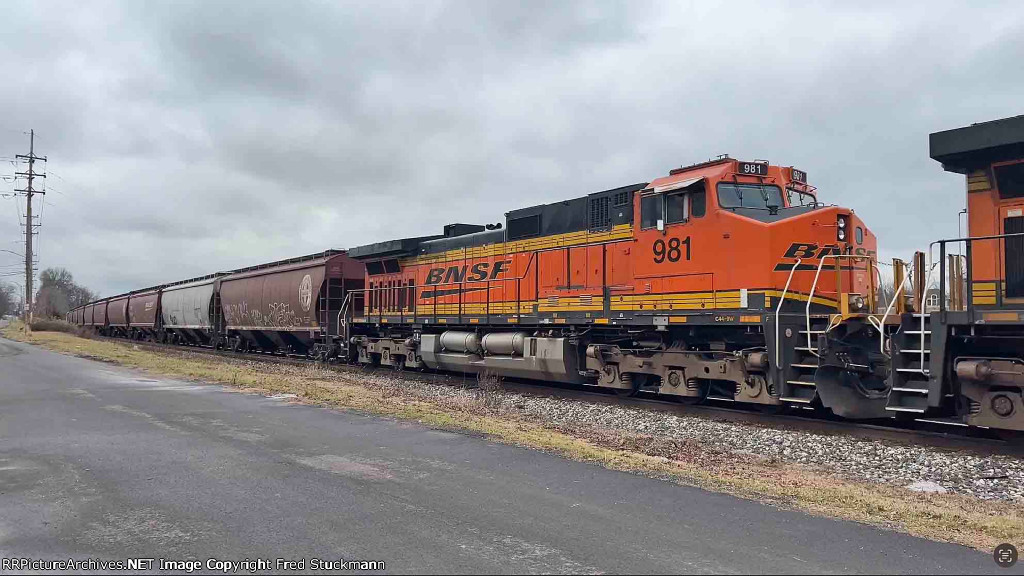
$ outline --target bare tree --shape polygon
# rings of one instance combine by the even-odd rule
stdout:
[[[4,316],[18,313],[18,295],[19,289],[14,285],[7,283],[0,283],[0,316]]]
[[[96,299],[96,294],[90,290],[75,283],[73,276],[66,268],[49,268],[42,271],[40,275],[40,285],[35,297],[34,314],[41,316],[61,317],[68,311]]]

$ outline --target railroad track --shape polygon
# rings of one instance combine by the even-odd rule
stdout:
[[[676,415],[697,416],[733,422],[794,429],[825,434],[843,434],[859,438],[892,441],[909,444],[923,444],[931,447],[971,451],[984,455],[999,454],[1024,457],[1024,443],[1018,437],[1010,440],[997,436],[993,430],[968,426],[957,422],[927,419],[896,421],[886,419],[876,423],[859,421],[853,422],[808,407],[797,412],[775,413],[731,407],[728,400],[712,398],[700,405],[689,404],[644,393],[633,397],[624,397],[606,390],[565,384],[506,379],[503,385],[505,390],[529,396],[562,398],[597,404],[611,404]],[[95,336],[99,340],[132,345],[156,351],[190,353],[226,358],[301,366],[309,366],[314,361],[305,356],[262,353],[243,353],[196,346],[187,346]],[[476,377],[429,371],[407,371],[343,364],[327,364],[326,369],[349,375],[385,374],[389,377],[429,384],[461,387],[476,386]]]

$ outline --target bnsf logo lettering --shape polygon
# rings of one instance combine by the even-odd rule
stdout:
[[[494,279],[508,270],[511,261],[499,261],[492,264],[488,262],[483,262],[472,265],[454,266],[429,269],[425,283],[429,285],[444,283],[457,283],[467,281],[473,282]]]
[[[832,244],[820,246],[813,243],[793,243],[785,253],[783,258],[819,259],[828,255],[837,255],[843,253],[838,245]],[[859,247],[857,248],[847,247],[845,254],[853,254],[861,256],[873,256],[876,252]]]

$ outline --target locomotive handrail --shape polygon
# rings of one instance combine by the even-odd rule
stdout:
[[[880,322],[876,327],[880,333],[880,353],[886,356],[885,349],[885,338],[884,325],[891,311],[895,304],[901,296],[901,294],[906,284],[906,280],[897,287],[894,293],[894,295],[886,309]]]
[[[780,367],[781,363],[781,347],[779,343],[780,332],[779,329],[779,319],[782,307],[785,302],[785,298],[789,288],[793,276],[803,259],[797,258],[795,263],[791,269],[788,278],[776,309],[775,320],[775,342],[776,368]]]
[[[925,339],[926,335],[925,330],[926,319],[929,315],[925,308],[927,299],[925,297],[935,265],[931,264],[932,248],[936,242],[929,244],[929,251],[925,268],[925,275],[923,285],[919,290],[922,302],[916,303],[920,311],[920,343],[918,348],[920,355],[920,372],[924,374],[931,374],[925,371]],[[944,296],[944,278],[939,282]],[[944,305],[940,296],[940,310]],[[943,247],[944,249],[944,242],[942,242]]]
[[[342,315],[346,313],[349,303],[352,298],[355,291],[348,291],[346,296],[338,313],[337,320],[337,324],[339,335],[342,335]],[[346,339],[345,343],[347,347],[348,341],[347,343],[348,334],[343,335]],[[345,325],[347,330],[348,324],[346,320]]]
[[[820,358],[821,356],[811,344],[811,332],[810,311],[820,274],[826,259],[831,258],[838,260],[842,258],[859,259],[867,259],[870,265],[871,260],[869,255],[844,254],[828,254],[820,257],[819,263],[807,300],[805,311],[807,346],[809,352]],[[842,298],[842,290],[841,281],[837,281],[836,293],[839,300]],[[840,306],[842,302],[837,302]]]
[[[969,312],[973,309],[972,252],[972,245],[974,241],[998,240],[1014,237],[1023,237],[1024,233],[1010,233],[1004,234],[956,238],[952,239],[937,240],[930,243],[927,257],[929,264],[926,268],[926,275],[922,295],[926,292],[935,267],[939,267],[941,272],[939,283],[939,312],[944,315],[946,311],[945,294],[945,252],[946,244],[964,242],[966,247],[966,274],[965,278],[967,291],[965,297],[966,308]],[[925,317],[930,314],[924,312],[925,308],[924,301],[920,304],[921,314],[920,342],[921,360],[921,370],[924,371],[925,327]],[[940,262],[932,264],[932,251],[937,243],[940,247]]]
[[[416,290],[429,286],[435,290],[435,294],[431,297],[430,308],[424,315],[433,319],[437,318],[436,303],[437,298],[436,291],[438,287],[453,286],[459,286],[459,302],[458,315],[461,319],[463,307],[462,295],[466,285],[477,284],[486,284],[488,293],[486,316],[490,317],[490,290],[493,283],[515,282],[515,315],[517,319],[521,316],[520,304],[521,294],[521,284],[528,276],[537,258],[537,252],[531,253],[526,266],[521,276],[508,278],[447,282],[414,287]],[[349,292],[367,294],[384,293],[397,287],[385,286],[379,286],[373,288],[367,287]],[[367,317],[373,316],[376,310],[377,322],[381,321],[385,313],[385,306],[378,304],[377,308],[367,307],[366,312]],[[419,298],[414,294],[411,306],[414,322],[419,320]],[[400,321],[406,321],[405,309],[399,309]],[[407,289],[407,285],[397,289]]]

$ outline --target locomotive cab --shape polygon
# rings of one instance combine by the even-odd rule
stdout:
[[[810,299],[816,312],[866,313],[873,306],[877,285],[872,268],[876,253],[876,238],[852,210],[819,202],[805,172],[789,167],[774,166],[761,162],[744,162],[726,158],[672,171],[668,177],[655,180],[639,193],[634,221],[640,224],[634,231],[641,256],[635,263],[637,278],[661,279],[662,287],[704,289],[728,286],[749,292],[767,290],[782,301],[792,296]]]
[[[967,237],[933,242],[933,250],[938,252],[940,294],[937,311],[929,315],[931,339],[925,342],[930,351],[929,386],[934,396],[947,395],[957,399],[957,413],[970,424],[1008,430],[1024,431],[1024,115],[931,134],[931,157],[940,162],[945,170],[964,175],[966,180]]]

